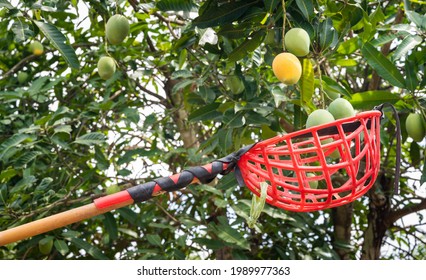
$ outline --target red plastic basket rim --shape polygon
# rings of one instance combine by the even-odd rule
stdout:
[[[332,122],[299,130],[293,132],[280,135],[258,142],[256,146],[260,144],[265,145],[271,145],[269,144],[277,142],[277,138],[280,141],[290,138],[294,138],[298,136],[313,132],[314,131],[318,131],[322,129],[330,127],[337,124],[350,123],[356,121],[360,119],[364,119],[374,117],[378,117],[382,115],[381,111],[376,110],[370,111],[361,112],[352,117],[344,118],[336,120]]]

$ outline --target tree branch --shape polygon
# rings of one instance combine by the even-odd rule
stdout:
[[[426,198],[422,198],[420,202],[420,203],[413,205],[407,206],[397,210],[391,212],[389,216],[387,217],[386,221],[388,225],[392,225],[395,222],[401,218],[405,216],[422,210],[426,210]]]
[[[7,71],[0,79],[4,79],[16,72],[18,71],[25,65],[29,62],[33,60],[39,56],[36,55],[30,55],[24,58]]]

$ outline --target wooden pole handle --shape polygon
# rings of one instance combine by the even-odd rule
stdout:
[[[94,203],[89,204],[50,216],[25,224],[0,232],[0,246],[1,246],[43,233],[81,221],[125,206],[133,204],[133,200],[129,200],[124,202],[100,209],[98,209]]]

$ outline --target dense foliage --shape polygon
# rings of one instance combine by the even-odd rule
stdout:
[[[416,112],[426,115],[425,91],[426,25],[426,6],[420,1],[239,0],[71,1],[64,0],[24,1],[0,0],[0,231],[5,229],[89,203],[95,198],[104,195],[108,187],[117,186],[122,189],[219,158],[255,141],[303,128],[308,114],[317,108],[323,108],[339,95],[349,100],[356,110],[370,110],[376,105],[389,101],[398,109],[403,132],[402,173],[399,194],[393,195],[395,164],[395,120],[389,111],[382,123],[381,171],[373,189],[364,197],[349,205],[336,209],[310,213],[293,213],[266,206],[254,229],[248,228],[246,219],[250,211],[251,192],[239,186],[232,175],[223,176],[209,185],[193,185],[180,192],[162,196],[0,248],[0,259],[332,259],[383,258],[424,259],[426,250],[425,226],[426,193],[425,142],[414,142],[405,131],[405,120],[409,113]],[[293,26],[307,30],[311,40],[310,55],[302,59],[303,71],[301,81],[295,86],[285,86],[276,79],[271,70],[272,59],[283,50],[282,35]],[[124,14],[130,22],[130,34],[121,44],[110,45],[105,38],[105,24],[113,14]],[[117,70],[111,79],[101,80],[96,69],[99,58],[108,55],[117,61]],[[44,54],[34,55],[28,47],[35,39],[44,45]],[[42,246],[52,241],[54,246],[49,253]]]

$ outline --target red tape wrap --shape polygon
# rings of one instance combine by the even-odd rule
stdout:
[[[101,209],[109,207],[118,204],[132,200],[132,198],[126,189],[122,191],[113,194],[102,197],[94,200],[94,205],[95,203],[96,208]]]

